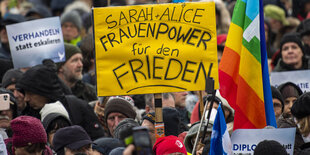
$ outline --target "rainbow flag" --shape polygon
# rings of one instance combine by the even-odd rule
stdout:
[[[219,72],[220,92],[223,97],[227,99],[229,103],[235,110],[234,129],[240,129],[263,128],[267,125],[276,127],[276,122],[274,113],[270,86],[268,70],[266,47],[265,42],[265,38],[262,0],[237,0],[234,10],[232,20],[229,31],[223,55],[219,67]]]

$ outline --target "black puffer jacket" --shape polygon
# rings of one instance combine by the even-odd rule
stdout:
[[[84,128],[85,130],[91,138],[93,140],[97,139],[104,136],[104,130],[94,112],[94,111],[89,105],[86,101],[80,99],[73,95],[66,95],[60,100],[68,112],[71,121],[73,125],[78,125]]]

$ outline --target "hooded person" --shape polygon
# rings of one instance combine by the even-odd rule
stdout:
[[[296,70],[305,70],[310,68],[309,63],[306,57],[305,58],[304,47],[299,35],[296,33],[288,33],[283,36],[280,43],[280,58],[278,62],[273,70],[273,72],[291,71]]]
[[[217,92],[215,97],[214,100],[213,108],[211,113],[211,116],[214,116],[214,117],[210,117],[215,119],[215,115],[216,113],[212,112],[215,111],[216,111],[220,103],[224,103],[222,105],[222,107],[224,111],[225,120],[227,124],[227,128],[230,134],[231,134],[233,130],[234,118],[234,111],[230,106],[227,101],[227,100],[222,97],[219,92]],[[201,120],[202,112],[201,114],[200,105],[200,101],[198,101],[195,106],[192,113],[191,118],[191,124],[193,124],[196,122]],[[210,95],[208,95],[203,97],[203,103],[206,103],[210,104],[211,102],[212,96]],[[210,105],[207,106],[207,111],[205,112],[208,112],[210,108]],[[215,114],[213,115],[212,115],[213,113]]]
[[[16,85],[16,87],[25,93],[25,101],[28,102],[29,106],[38,111],[42,110],[46,104],[51,103],[58,101],[62,104],[68,113],[71,121],[73,125],[79,125],[83,127],[91,137],[93,139],[95,139],[104,136],[104,131],[97,118],[92,108],[84,101],[79,99],[72,95],[64,95],[60,80],[57,75],[55,69],[51,68],[44,65],[38,65],[29,69],[21,78]],[[42,116],[38,116],[39,118]]]
[[[192,152],[196,136],[199,128],[200,122],[197,122],[193,124],[187,133],[184,140],[184,144],[186,148],[187,152]],[[205,142],[206,143],[210,145],[211,135],[212,130],[213,126],[213,121],[210,121],[208,126],[207,131]],[[205,146],[201,146],[196,149],[197,151],[203,147]],[[200,142],[200,139],[199,140]]]
[[[47,145],[47,136],[46,134],[43,126],[39,119],[29,116],[22,116],[15,118],[11,123],[11,127],[13,132],[13,136],[12,139],[8,140],[9,142],[7,143],[8,153],[10,155],[17,154],[15,155],[24,154],[37,154],[48,155],[52,155],[52,151],[51,150]]]
[[[274,110],[276,118],[277,120],[283,112],[284,110],[284,103],[283,98],[281,93],[278,89],[273,86],[271,86],[272,97]]]
[[[96,95],[96,91],[94,87],[91,85],[82,81],[83,62],[81,61],[83,60],[82,51],[77,47],[67,43],[65,43],[65,53],[66,61],[64,62],[57,63],[57,72],[58,76],[71,90],[73,94],[74,95],[79,98],[88,102],[93,101],[98,99]]]
[[[77,125],[66,127],[65,127],[58,130],[57,131],[54,136],[53,143],[53,149],[56,151],[57,155],[74,154],[79,153],[90,154],[91,151],[92,153],[92,146],[91,148],[92,141],[86,132],[83,128]]]
[[[292,108],[297,101],[298,98],[303,94],[301,89],[298,86],[291,82],[286,82],[286,83],[279,85],[278,88],[282,95],[284,100],[284,110],[282,115],[278,118],[277,123],[277,127],[280,128],[290,128],[295,127],[293,128],[298,128],[294,119],[292,116]],[[296,130],[294,148],[294,153],[297,154],[300,152],[300,148],[304,143],[301,132],[298,130]]]
[[[286,118],[291,117],[291,109],[294,103],[297,99],[299,96],[303,94],[302,90],[295,84],[291,82],[287,82],[278,86],[278,90],[280,91],[283,98],[284,104],[283,117]]]
[[[48,142],[48,144],[52,147],[53,147],[52,142],[54,135],[58,129],[69,126],[73,125],[72,124],[70,120],[69,115],[67,111],[62,104],[58,101],[57,101],[54,103],[47,104],[41,109],[40,113],[41,117],[41,121],[47,134]]]

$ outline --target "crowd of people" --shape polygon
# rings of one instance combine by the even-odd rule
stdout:
[[[54,154],[61,155],[116,155],[120,154],[131,155],[141,151],[145,154],[190,154],[194,151],[196,155],[209,154],[212,128],[217,107],[222,106],[229,134],[233,131],[234,117],[234,111],[226,100],[217,92],[212,108],[210,104],[212,96],[203,92],[201,102],[199,92],[175,92],[162,94],[162,112],[165,137],[155,138],[155,100],[153,94],[122,96],[98,97],[96,93],[95,57],[91,7],[98,7],[107,6],[108,1],[104,0],[0,0],[0,80],[1,84],[0,93],[0,155],[50,155]],[[270,72],[277,72],[303,70],[310,69],[310,0],[264,0],[264,11],[267,52]],[[7,25],[38,19],[47,18],[59,15],[63,34],[66,62],[56,63],[47,59],[40,64],[29,68],[14,69],[6,28]],[[302,91],[292,80],[276,87],[271,86],[274,110],[278,128],[296,127],[294,154],[310,154],[310,93]],[[215,0],[216,9],[218,57],[220,63],[234,7],[236,0]],[[286,150],[276,141],[266,140],[257,145],[254,154],[287,154]],[[201,120],[205,120],[202,116],[203,109],[200,102],[208,105],[206,111],[212,110],[209,124],[204,123],[205,130],[204,137],[198,137],[198,144],[194,147],[196,137]],[[116,6],[146,4],[156,4],[156,0],[109,0],[110,6]],[[159,3],[170,3],[172,0],[160,0]]]

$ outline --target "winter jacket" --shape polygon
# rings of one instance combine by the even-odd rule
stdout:
[[[310,64],[307,59],[303,59],[303,64],[301,68],[299,69],[295,69],[288,65],[284,63],[282,59],[280,59],[274,69],[273,72],[281,72],[286,71],[301,70],[306,70],[310,68]]]
[[[95,88],[91,85],[87,83],[81,82],[83,81],[78,81],[75,85],[75,86],[71,88],[72,93],[76,96],[76,97],[89,102],[91,101],[98,100],[97,95],[96,97],[96,92]]]
[[[97,139],[104,136],[104,130],[95,114],[93,109],[89,106],[86,101],[80,99],[72,95],[66,95],[60,100],[68,112],[69,114],[70,119],[73,125],[79,125],[85,129],[85,130],[91,138],[93,140]]]
[[[278,120],[277,124],[278,128],[290,128],[295,127],[296,129],[295,141],[294,148],[294,154],[297,154],[298,155],[301,150],[301,148],[300,148],[304,143],[304,141],[300,132],[297,126],[293,120],[292,118],[285,118],[281,115]]]

